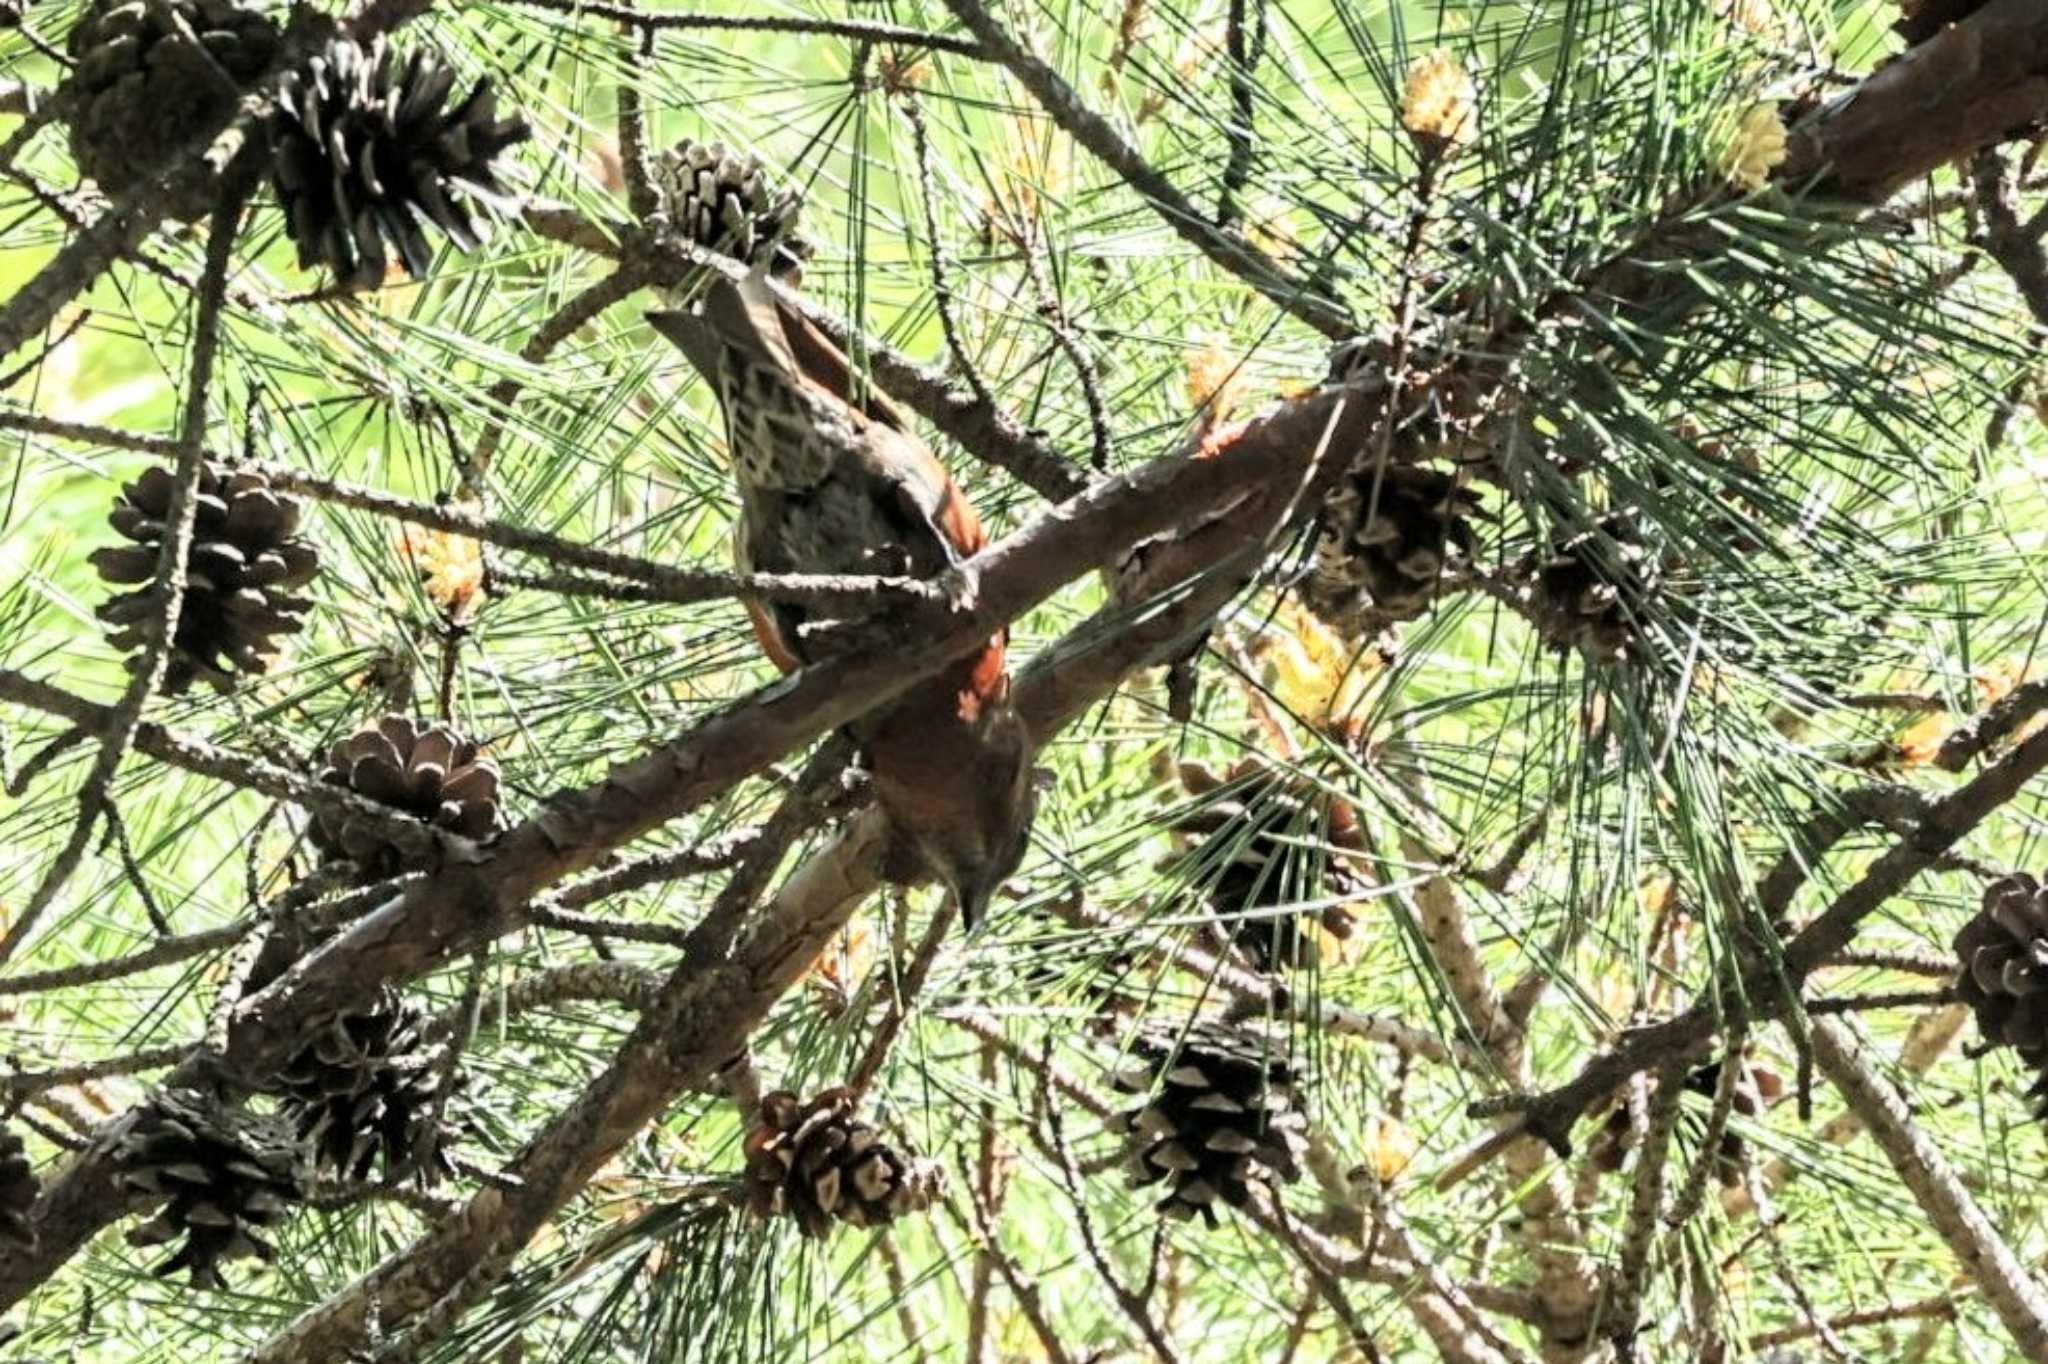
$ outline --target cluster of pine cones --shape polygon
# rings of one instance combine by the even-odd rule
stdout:
[[[388,988],[368,1002],[321,1020],[267,1086],[276,1111],[260,1114],[198,1090],[161,1090],[123,1135],[116,1151],[122,1190],[136,1211],[152,1214],[128,1235],[137,1246],[175,1245],[156,1273],[187,1271],[195,1287],[222,1287],[221,1267],[242,1257],[273,1258],[268,1233],[305,1201],[315,1174],[361,1182],[380,1169],[386,1182],[407,1178],[426,1183],[454,1171],[448,1148],[456,1130],[448,1113],[452,1077],[442,1052],[427,1042],[420,1008]],[[391,715],[333,746],[323,780],[427,825],[478,839],[503,827],[495,767],[472,744],[449,731]],[[323,809],[315,819],[313,838],[326,856],[366,885],[424,864],[425,854],[400,848],[376,827]],[[25,1228],[17,1213],[35,1196],[15,1197],[26,1169],[0,1141],[0,1236]]]
[[[498,117],[494,94],[482,80],[451,104],[457,77],[436,53],[421,47],[402,57],[379,40],[366,48],[344,37],[331,37],[279,80],[266,126],[270,177],[303,268],[328,267],[338,282],[356,288],[377,287],[393,264],[422,279],[432,266],[425,230],[431,227],[467,250],[479,239],[466,200],[494,205],[505,195],[492,163],[503,151],[531,135],[523,119]],[[95,0],[69,34],[72,153],[83,173],[112,195],[161,175],[181,154],[198,155],[194,140],[227,117],[241,97],[269,72],[306,25],[326,22],[308,15],[287,35],[264,6],[233,0]],[[167,206],[175,217],[201,217],[218,197],[219,186],[200,183],[197,194]]]
[[[1311,565],[1297,587],[1304,606],[1347,639],[1367,638],[1395,624],[1424,617],[1440,596],[1464,582],[1478,544],[1470,521],[1481,509],[1480,498],[1455,475],[1426,466],[1363,464],[1349,472],[1329,499],[1318,520]],[[1560,650],[1576,650],[1595,663],[1624,662],[1639,649],[1643,609],[1659,586],[1660,564],[1643,544],[1631,518],[1618,513],[1513,566],[1524,614],[1548,644]]]

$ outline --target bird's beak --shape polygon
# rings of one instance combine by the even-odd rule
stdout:
[[[650,326],[679,349],[702,376],[709,380],[716,380],[719,348],[708,328],[701,319],[687,312],[672,310],[651,310],[644,315]]]
[[[999,879],[985,883],[958,887],[955,892],[959,904],[963,929],[971,934],[983,920],[989,905],[1001,883]]]

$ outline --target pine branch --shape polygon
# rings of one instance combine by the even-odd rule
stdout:
[[[1777,960],[1746,969],[1740,984],[1670,1020],[1629,1031],[1617,1046],[1587,1064],[1572,1082],[1537,1096],[1515,1096],[1472,1104],[1473,1117],[1512,1112],[1523,1114],[1519,1129],[1540,1136],[1562,1155],[1571,1152],[1569,1132],[1580,1116],[1626,1078],[1696,1044],[1745,1013],[1770,1017],[1785,1008],[1786,984],[1796,987],[1816,968],[1847,946],[1861,924],[1985,819],[2015,797],[2026,783],[2048,766],[2048,731],[2027,739],[1964,786],[1935,802],[1907,835],[1878,858],[1811,923],[1786,944]],[[2048,692],[2034,699],[2036,709],[2048,705]]]
[[[1918,1018],[1901,1045],[1896,1065],[1901,1075],[1916,1079],[1923,1077],[1952,1049],[1970,1016],[1966,1006],[1950,1005]],[[1824,1123],[1812,1137],[1816,1148],[1847,1146],[1865,1130],[1862,1119],[1851,1109]],[[1799,1171],[1801,1164],[1782,1156],[1772,1159],[1759,1173],[1760,1189],[1773,1194],[1787,1185]],[[1747,1185],[1729,1190],[1722,1200],[1724,1213],[1733,1219],[1754,1209],[1754,1203]],[[1946,973],[1953,976],[1955,968],[1951,960]]]
[[[141,653],[131,663],[131,681],[97,732],[99,749],[78,797],[79,811],[70,836],[0,942],[0,966],[8,962],[32,936],[42,917],[79,864],[100,820],[109,815],[108,794],[114,775],[134,739],[144,705],[166,678],[183,605],[198,507],[197,489],[204,466],[204,441],[227,273],[241,222],[248,167],[239,162],[227,172],[228,183],[210,223],[205,270],[195,308],[182,431],[152,587],[155,609],[145,625]]]
[[[738,15],[639,11],[630,5],[605,3],[601,0],[513,0],[526,7],[574,16],[611,20],[624,27],[654,33],[681,31],[733,31],[763,33],[784,33],[842,38],[852,42],[897,45],[969,57],[982,56],[980,46],[959,37],[890,24],[864,21],[773,15]]]
[[[618,962],[580,962],[520,976],[509,985],[483,999],[473,1027],[480,1032],[521,1013],[579,1002],[612,1002],[637,1011],[650,1007],[658,996],[663,977],[655,970]],[[432,1018],[420,1030],[421,1041],[436,1045],[458,1034],[466,1008],[459,1005]]]
[[[424,856],[436,850],[457,858],[468,855],[469,841],[436,829],[344,788],[313,781],[264,761],[143,723],[136,726],[132,740],[133,750],[170,766],[268,796],[289,801],[315,811],[330,810],[363,823],[409,856]],[[8,669],[0,669],[0,699],[59,716],[100,735],[116,721],[115,707],[101,705]]]
[[[1171,229],[1225,270],[1241,278],[1277,306],[1332,340],[1346,340],[1358,331],[1357,323],[1338,304],[1313,292],[1311,284],[1294,278],[1279,264],[1240,235],[1217,228],[1179,190],[1051,68],[1004,29],[979,0],[946,0],[947,8],[978,38],[990,57],[1008,69],[1057,124],[1143,196]]]
[[[1953,1251],[1959,1270],[1974,1279],[2025,1358],[2048,1358],[2048,1293],[2002,1238],[1940,1152],[1915,1123],[1900,1093],[1876,1074],[1865,1057],[1866,1045],[1842,1022],[1814,1020],[1812,1036],[1817,1061],[1849,1106],[1859,1115],[1935,1229]]]

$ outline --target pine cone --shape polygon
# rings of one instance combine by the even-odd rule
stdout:
[[[424,279],[433,261],[423,228],[432,225],[466,251],[481,241],[463,199],[497,202],[506,194],[491,165],[499,153],[531,136],[522,119],[497,119],[495,95],[482,80],[452,109],[445,106],[457,76],[432,52],[417,48],[402,62],[378,39],[368,51],[349,39],[337,39],[281,84],[270,122],[273,179],[302,268],[329,265],[339,283],[363,289],[383,283],[391,248],[409,276]]]
[[[942,1171],[929,1161],[907,1159],[883,1142],[876,1129],[853,1118],[856,1101],[852,1089],[830,1088],[805,1105],[787,1090],[770,1093],[760,1101],[759,1120],[744,1140],[748,1205],[758,1217],[792,1216],[805,1236],[824,1237],[836,1219],[858,1227],[877,1226],[928,1207],[943,1187]]]
[[[434,827],[473,839],[485,839],[502,828],[498,769],[491,759],[479,757],[477,746],[444,727],[422,730],[405,717],[388,716],[332,747],[321,780],[408,814]],[[318,813],[309,832],[314,844],[331,857],[355,862],[365,883],[386,879],[418,865],[383,833],[332,809]]]
[[[687,138],[655,158],[650,173],[669,223],[678,234],[702,248],[731,256],[750,266],[765,265],[773,275],[786,275],[799,270],[813,248],[795,233],[804,196],[798,189],[772,187],[760,159],[749,154],[744,160],[721,143],[701,144]]]
[[[96,0],[69,34],[66,46],[75,63],[69,85],[76,102],[69,127],[72,153],[82,172],[109,195],[123,193],[204,128],[226,117],[242,91],[271,64],[280,42],[276,26],[262,12],[224,0]],[[211,187],[169,206],[170,216],[188,219],[206,215],[217,196]]]
[[[28,1158],[23,1139],[10,1128],[0,1128],[0,1239],[24,1248],[33,1248],[38,1238],[28,1214],[40,1194],[40,1183]]]
[[[1241,1208],[1249,1199],[1252,1182],[1290,1182],[1298,1177],[1304,1119],[1292,1106],[1296,1074],[1284,1040],[1251,1028],[1198,1021],[1191,1025],[1142,1025],[1128,1046],[1133,1062],[1113,1078],[1118,1090],[1151,1095],[1120,1120],[1132,1137],[1130,1164],[1133,1183],[1140,1186],[1167,1180],[1171,1187],[1156,1206],[1162,1214],[1184,1220],[1199,1214],[1214,1227],[1216,1200]]]
[[[1981,1037],[1988,1046],[2013,1046],[2024,1063],[2041,1075],[2027,1092],[2037,1116],[2048,1117],[2048,894],[2032,876],[2022,873],[1999,878],[1985,888],[1980,911],[1954,935],[1953,948],[1960,962],[1957,996],[1973,1010]]]
[[[1362,888],[1337,855],[1363,848],[1355,812],[1307,779],[1246,762],[1221,783],[1194,764],[1182,767],[1182,781],[1192,794],[1211,798],[1174,827],[1202,837],[1185,856],[1181,871],[1208,896],[1210,906],[1232,940],[1265,972],[1277,967],[1311,969],[1320,963],[1312,927],[1317,924],[1337,939],[1348,939],[1355,930],[1354,916],[1345,902],[1305,911],[1285,912],[1285,907],[1329,898],[1353,896]]]
[[[332,1016],[284,1067],[277,1085],[285,1112],[316,1160],[346,1179],[363,1180],[380,1156],[387,1181],[414,1174],[425,1184],[453,1171],[445,1152],[449,1131],[440,1123],[439,1100],[442,1079],[435,1054],[421,1042],[422,1013],[394,991],[384,990],[370,1007]]]
[[[1522,572],[1534,579],[1528,599],[1532,620],[1547,641],[1561,650],[1575,648],[1595,663],[1617,663],[1632,657],[1640,645],[1640,618],[1662,577],[1662,567],[1638,536],[1630,517],[1613,515],[1603,518],[1596,529],[1566,540],[1550,558],[1525,560]]]
[[[1372,634],[1392,623],[1418,618],[1429,610],[1456,555],[1473,553],[1477,543],[1466,517],[1478,509],[1479,497],[1447,473],[1411,466],[1355,468],[1328,501],[1320,519],[1313,565],[1301,588],[1304,604],[1327,624],[1352,637]]]
[[[289,1128],[276,1119],[225,1106],[191,1090],[169,1089],[159,1092],[117,1144],[118,1184],[136,1212],[156,1208],[156,1216],[127,1233],[130,1244],[147,1247],[184,1239],[176,1254],[153,1270],[160,1278],[186,1268],[195,1287],[223,1289],[220,1264],[252,1255],[268,1263],[275,1259],[275,1248],[259,1232],[279,1224],[308,1194],[303,1154]]]
[[[234,690],[238,673],[264,673],[278,648],[277,637],[299,631],[312,602],[289,591],[308,584],[318,571],[318,551],[298,533],[302,505],[277,493],[256,473],[204,469],[198,483],[195,528],[187,565],[187,582],[163,689],[177,695],[202,678],[221,693]],[[157,608],[153,583],[176,477],[166,468],[151,468],[124,489],[108,519],[111,526],[134,544],[97,550],[90,559],[102,578],[116,585],[142,584],[101,604],[97,617],[115,628],[111,642],[123,651],[140,649]]]

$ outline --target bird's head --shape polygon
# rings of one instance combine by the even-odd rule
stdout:
[[[1037,803],[1037,778],[1032,764],[1033,746],[1023,721],[1008,704],[985,708],[972,727],[970,743],[949,744],[943,732],[920,735],[927,747],[919,762],[892,761],[889,754],[874,754],[876,795],[919,860],[955,894],[966,927],[978,924],[997,890],[1019,865],[1028,846]]]

